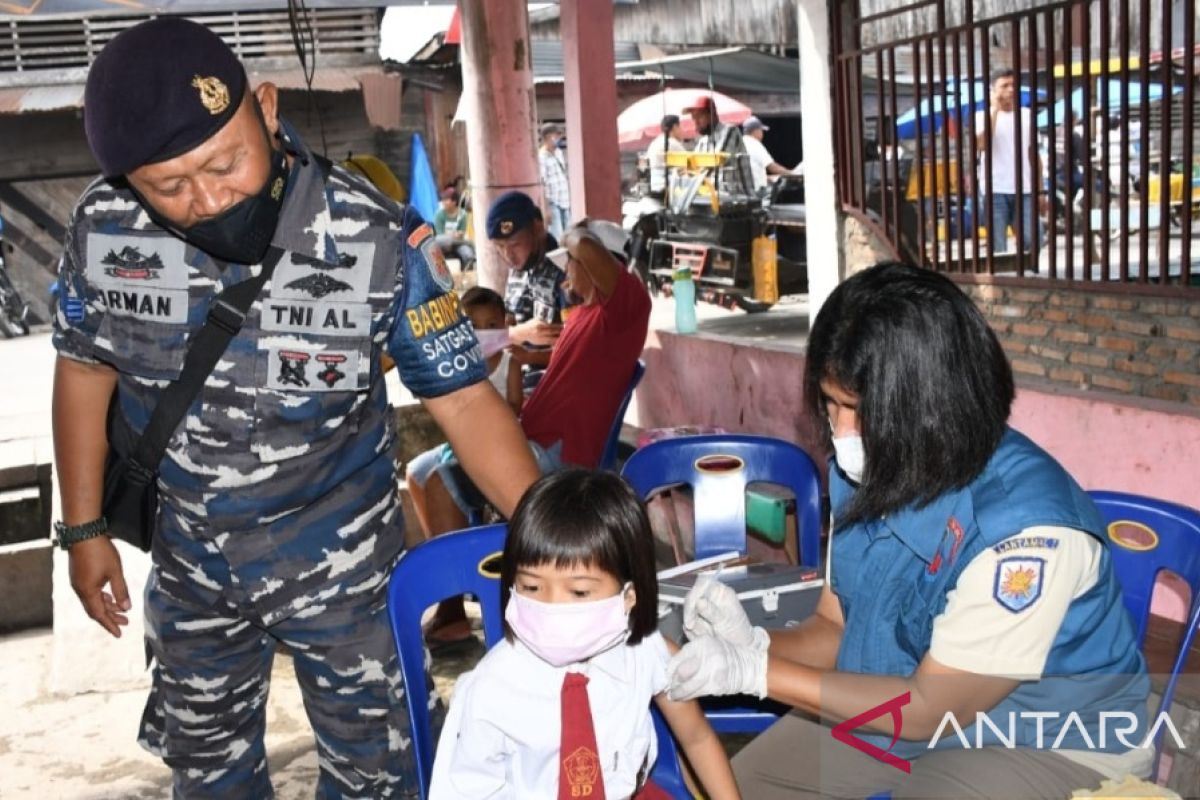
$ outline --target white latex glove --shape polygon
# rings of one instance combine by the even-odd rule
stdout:
[[[752,626],[734,590],[714,577],[706,576],[696,583],[685,598],[683,613],[683,628],[689,640],[711,637],[719,638],[737,646],[766,652],[770,642],[768,634],[760,627]]]
[[[763,699],[766,695],[768,655],[766,651],[737,646],[727,641],[711,637],[707,637],[688,642],[668,663],[668,695],[671,700],[688,700],[703,696],[747,694]]]

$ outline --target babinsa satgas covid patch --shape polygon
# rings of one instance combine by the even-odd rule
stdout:
[[[469,321],[462,308],[457,293],[453,291],[453,278],[436,242],[433,229],[423,221],[406,235],[405,262],[405,297],[402,313],[397,315],[389,342],[389,349],[397,361],[405,384],[418,396],[439,396],[487,378],[486,365]]]

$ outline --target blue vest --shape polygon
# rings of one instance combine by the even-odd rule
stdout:
[[[900,676],[911,675],[929,650],[934,620],[944,609],[962,571],[980,552],[1032,526],[1060,526],[1087,532],[1104,544],[1097,584],[1071,603],[1048,655],[1041,680],[1022,683],[987,715],[1006,740],[1010,736],[1009,719],[1016,719],[1012,730],[1017,746],[1036,746],[1039,719],[1019,716],[1023,712],[1058,712],[1057,718],[1041,718],[1042,746],[1049,749],[1065,726],[1059,749],[1127,750],[1112,733],[1127,723],[1110,721],[1104,747],[1099,743],[1100,712],[1125,712],[1137,715],[1137,732],[1125,738],[1139,743],[1146,733],[1146,702],[1150,684],[1130,617],[1124,607],[1108,551],[1105,526],[1091,500],[1057,462],[1023,435],[1009,428],[983,472],[964,489],[942,495],[926,506],[905,508],[882,519],[835,528],[831,586],[840,601],[846,624],[836,663],[839,671]],[[831,464],[830,491],[835,517],[856,489]],[[1000,742],[989,725],[982,725],[983,738],[977,740],[975,720],[957,720],[971,748]],[[927,752],[927,741],[900,740],[890,750],[901,757],[914,758]],[[856,734],[887,750],[891,736]],[[963,747],[952,728],[937,747]],[[1075,712],[1092,741],[1089,746],[1069,713]]]

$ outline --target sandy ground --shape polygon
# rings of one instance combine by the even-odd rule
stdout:
[[[54,638],[50,629],[38,629],[0,637],[0,799],[9,800],[68,798],[75,800],[123,800],[127,798],[161,798],[170,795],[171,773],[157,758],[139,748],[136,737],[148,686],[122,691],[56,695],[49,690],[48,677]],[[22,379],[11,391],[0,394],[0,451],[10,460],[49,461],[49,393],[53,361],[45,328],[22,340],[0,341],[0,363]],[[311,732],[289,656],[277,655],[268,705],[267,748],[273,782],[279,799],[312,798],[317,776],[317,761]],[[807,297],[789,297],[769,313],[752,316],[703,304],[696,309],[702,333],[716,337],[758,341],[765,346],[800,347],[807,328]],[[448,698],[455,678],[483,654],[482,644],[464,647],[434,658],[434,679],[444,697]],[[669,298],[655,298],[651,327],[673,329],[674,305]],[[393,404],[413,401],[394,378],[388,388]]]
[[[48,691],[44,679],[52,645],[52,632],[47,628],[0,638],[0,696],[5,710],[0,715],[0,798],[7,800],[45,800],[50,797],[77,800],[132,800],[136,798],[162,798],[170,795],[171,778],[169,769],[137,744],[136,737],[147,689],[57,696]],[[278,800],[312,798],[318,771],[314,741],[288,655],[277,654],[271,679],[266,742],[270,771]],[[482,644],[460,646],[434,659],[434,682],[445,699],[449,699],[455,678],[475,663],[484,651]]]

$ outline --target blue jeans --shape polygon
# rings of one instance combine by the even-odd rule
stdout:
[[[559,206],[553,203],[548,203],[550,214],[550,218],[547,222],[548,231],[555,239],[561,241],[564,233],[570,224],[570,211],[568,207]]]
[[[991,224],[989,228],[989,236],[995,240],[994,253],[1008,252],[1007,227],[1011,226],[1016,232],[1017,204],[1017,196],[1012,194],[995,193],[992,198]],[[1039,217],[1033,195],[1026,194],[1022,196],[1023,208],[1023,235],[1025,251],[1033,251],[1040,247],[1042,242]],[[986,198],[981,198],[982,202],[986,207]]]

